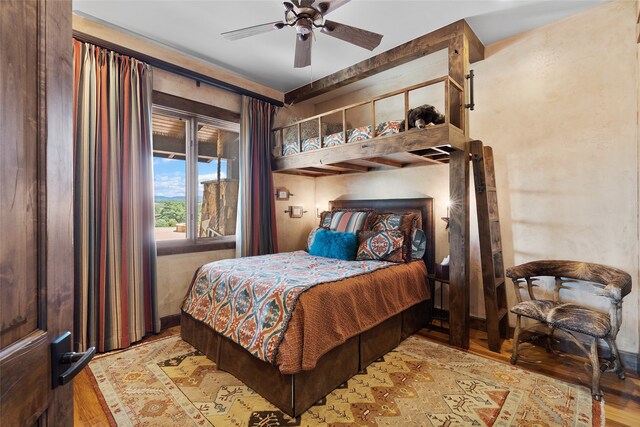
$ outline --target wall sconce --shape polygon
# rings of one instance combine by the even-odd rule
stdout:
[[[283,212],[288,213],[290,218],[302,218],[304,213],[308,212],[304,210],[302,206],[289,206],[289,208]]]
[[[450,211],[451,204],[451,200],[448,200],[446,204],[446,216],[440,218],[446,223],[445,230],[447,230],[449,229]]]
[[[276,188],[275,196],[276,200],[285,200],[285,201],[289,200],[289,197],[294,196],[294,194],[289,192],[288,188],[282,187],[278,187],[280,188]]]

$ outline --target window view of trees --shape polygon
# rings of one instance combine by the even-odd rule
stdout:
[[[186,204],[185,200],[177,201],[161,201],[155,200],[155,227],[174,227],[177,223],[186,223]]]
[[[155,105],[152,117],[153,129],[153,155],[155,226],[155,237],[157,241],[185,239],[218,238],[235,234],[238,191],[238,170],[239,140],[238,125],[213,118],[197,117],[189,113],[172,111]],[[196,150],[186,149],[192,145]],[[187,204],[187,194],[191,195]]]

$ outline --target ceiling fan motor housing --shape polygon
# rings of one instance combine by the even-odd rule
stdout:
[[[236,40],[273,30],[279,30],[285,27],[294,27],[296,31],[296,49],[294,67],[301,68],[310,65],[311,53],[311,37],[316,29],[325,34],[369,50],[375,49],[380,43],[382,35],[358,28],[325,19],[325,14],[331,12],[349,2],[349,0],[327,0],[323,1],[311,0],[290,0],[283,3],[285,9],[283,20],[253,26],[223,33],[224,37],[230,40]]]
[[[312,24],[310,20],[306,19],[300,19],[296,22],[295,26],[297,34],[301,35],[302,36],[306,36],[312,33]]]

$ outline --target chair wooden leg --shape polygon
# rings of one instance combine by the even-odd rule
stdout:
[[[548,353],[552,353],[553,351],[552,345],[555,329],[554,327],[549,327],[549,333],[545,338],[545,348]]]
[[[594,399],[599,401],[601,399],[602,395],[600,388],[600,377],[601,373],[599,360],[598,355],[598,347],[597,343],[598,339],[594,337],[591,347],[589,356],[592,367],[592,395]]]
[[[616,343],[614,339],[608,338],[604,338],[610,348],[611,352],[611,357],[612,355],[614,365],[612,369],[617,375],[619,379],[625,379],[624,367],[620,358],[619,352]]]
[[[521,315],[517,315],[516,323],[514,331],[513,342],[513,349],[512,356],[510,360],[511,364],[515,365],[518,359],[519,341],[519,337],[521,326]]]

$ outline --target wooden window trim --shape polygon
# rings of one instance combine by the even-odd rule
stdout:
[[[171,113],[176,115],[208,121],[215,120],[237,124],[240,124],[240,114],[218,107],[183,98],[157,91],[153,91],[153,106],[164,107],[176,111]],[[161,256],[190,253],[220,250],[236,249],[236,237],[234,235],[217,238],[202,238],[202,237],[171,240],[156,240],[157,256]],[[217,126],[225,126],[220,124]]]
[[[186,239],[184,240],[171,240],[157,241],[157,255],[161,256],[190,253],[219,250],[235,249],[236,245],[236,235],[213,239],[206,239],[200,238],[195,241]]]

